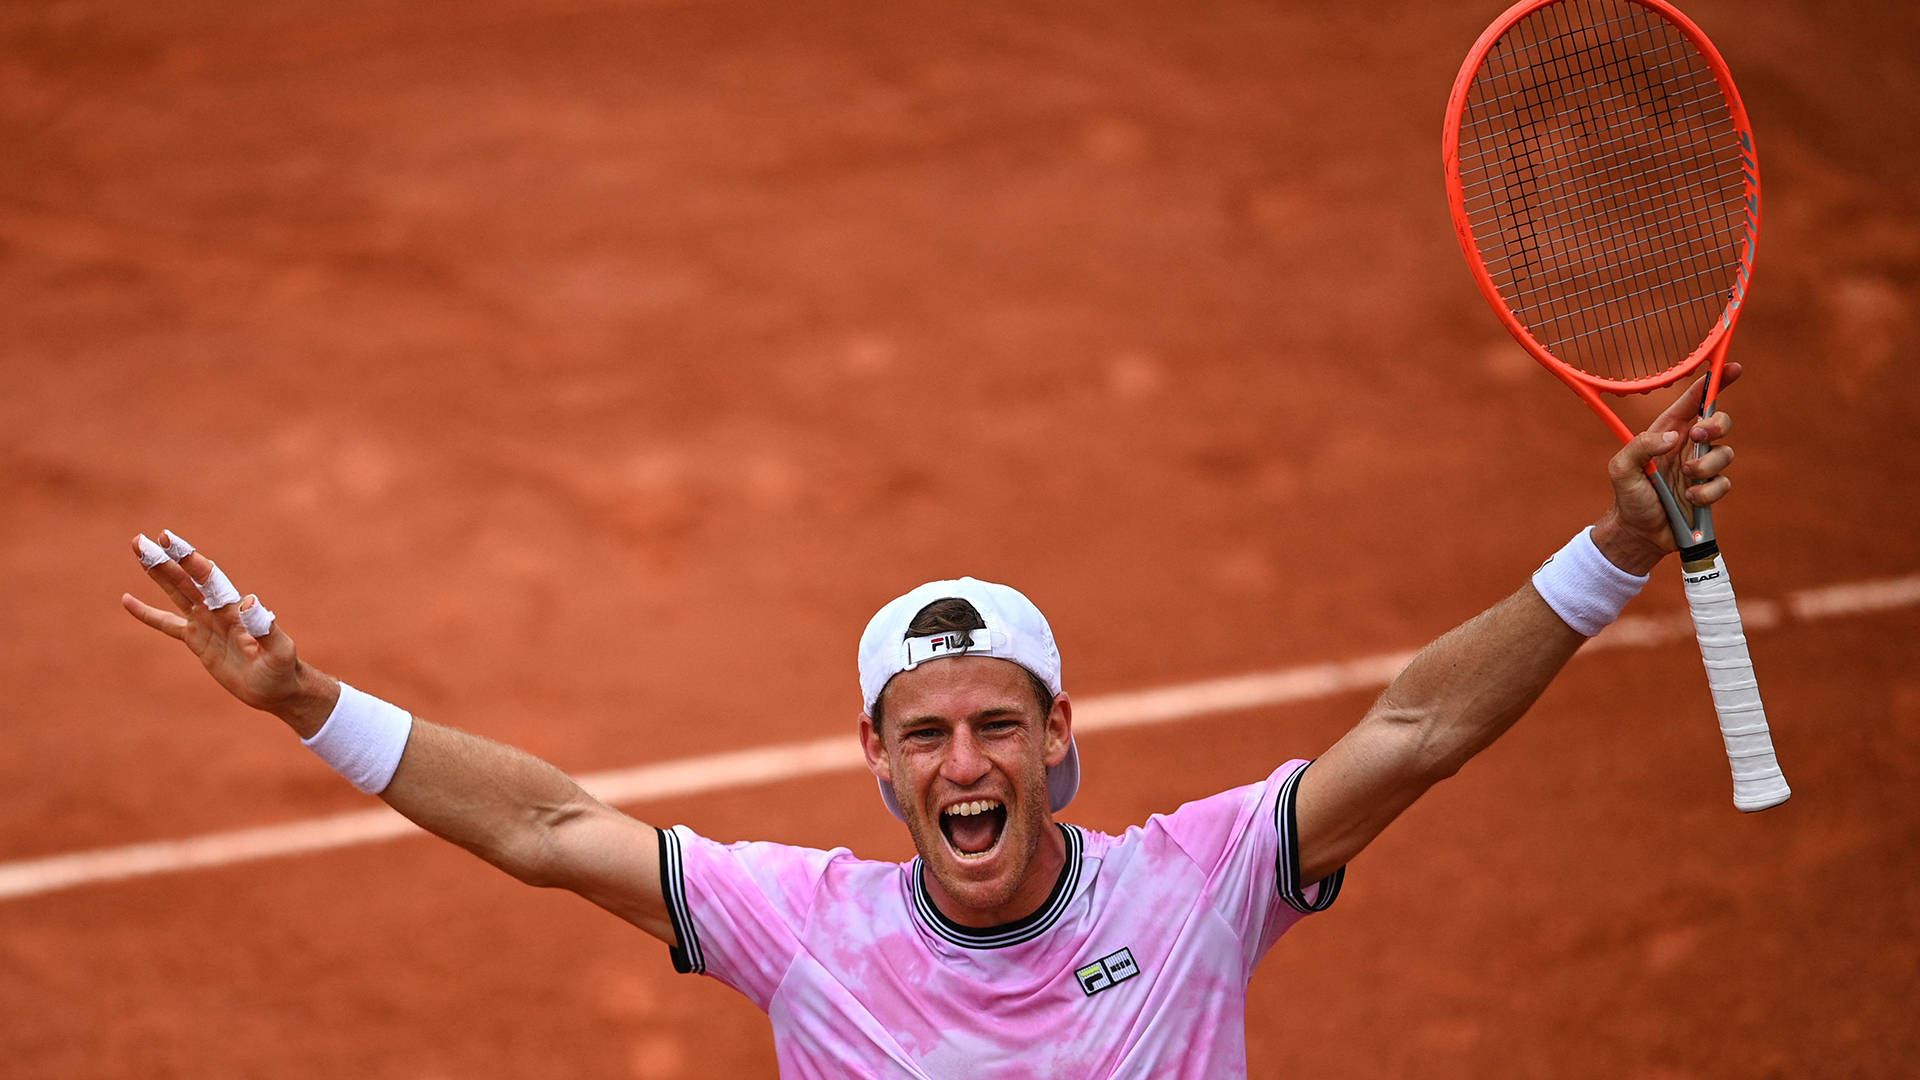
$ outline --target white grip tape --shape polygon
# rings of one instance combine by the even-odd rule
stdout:
[[[239,613],[240,621],[249,634],[256,638],[266,637],[271,631],[275,618],[274,613],[265,607],[256,597],[252,606],[244,607]]]
[[[321,730],[301,742],[363,793],[378,794],[389,785],[405,750],[413,719],[405,710],[341,682],[339,700]]]
[[[168,556],[176,561],[194,553],[196,549],[192,545],[169,530],[163,530],[163,537],[166,541],[165,551]]]
[[[209,577],[205,583],[196,583],[208,610],[216,610],[241,601],[241,595],[222,570],[216,565],[211,565]]]
[[[1786,801],[1792,794],[1776,758],[1734,593],[1722,557],[1716,555],[1698,570],[1683,570],[1685,590],[1731,769],[1736,809],[1746,812],[1761,811]]]

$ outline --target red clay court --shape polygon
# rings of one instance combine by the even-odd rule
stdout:
[[[1322,749],[1361,714],[1379,685],[1366,660],[1416,647],[1500,597],[1605,505],[1605,432],[1504,335],[1473,288],[1452,238],[1440,181],[1439,119],[1458,62],[1500,4],[1068,3],[181,3],[14,3],[0,17],[0,522],[11,604],[0,652],[0,925],[0,1072],[10,1077],[674,1077],[771,1075],[766,1021],[717,982],[673,975],[662,946],[572,897],[521,888],[465,853],[420,836],[53,888],[45,859],[377,809],[117,608],[123,589],[154,597],[126,547],[134,531],[177,528],[270,604],[316,664],[419,712],[523,747],[581,775],[693,759],[724,784],[622,804],[650,822],[904,858],[911,848],[857,763],[854,640],[875,606],[919,580],[967,572],[1020,585],[1054,620],[1074,697],[1124,719],[1131,692],[1166,689],[1164,720],[1082,730],[1087,782],[1068,819],[1111,831]],[[1339,903],[1281,940],[1253,984],[1253,1074],[1679,1080],[1902,1076],[1920,1072],[1919,519],[1920,391],[1905,365],[1920,345],[1920,15],[1907,4],[1685,4],[1731,63],[1753,117],[1766,194],[1758,270],[1737,340],[1738,491],[1719,517],[1793,801],[1757,817],[1737,814],[1676,575],[1667,565],[1608,647],[1578,657],[1529,718],[1356,860]],[[712,756],[841,738],[843,762],[774,752],[771,779],[745,783]],[[1267,672],[1294,690],[1248,708],[1197,712],[1212,680]]]

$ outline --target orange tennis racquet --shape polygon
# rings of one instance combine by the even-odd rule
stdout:
[[[1603,398],[1666,387],[1708,366],[1700,415],[1712,416],[1728,344],[1750,282],[1760,217],[1759,176],[1751,129],[1729,69],[1701,30],[1665,0],[1524,0],[1503,13],[1477,40],[1452,87],[1442,139],[1446,184],[1456,232],[1474,279],[1502,322],[1527,351],[1575,392],[1625,442],[1633,435]],[[1787,801],[1791,792],[1777,762],[1737,606],[1708,509],[1682,504],[1656,468],[1648,466],[1681,553],[1685,587],[1732,773],[1736,808],[1754,812]]]

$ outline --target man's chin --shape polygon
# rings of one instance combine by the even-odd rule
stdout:
[[[943,899],[960,910],[945,913],[965,923],[967,914],[988,915],[1011,904],[1023,882],[1023,875],[1032,858],[1023,860],[1018,857],[1020,837],[1010,828],[1003,831],[992,847],[977,855],[966,855],[956,850],[943,833],[936,832],[934,852],[922,852],[922,858],[943,893]]]
[[[932,875],[942,891],[943,913],[963,924],[974,922],[968,915],[985,916],[1010,904],[1018,886],[1018,877],[1001,864],[993,867],[970,864],[957,864],[948,856],[931,867]],[[956,910],[943,910],[951,904]]]

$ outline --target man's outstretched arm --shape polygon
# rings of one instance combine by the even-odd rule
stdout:
[[[516,749],[415,717],[405,735],[404,752],[378,795],[397,811],[431,833],[467,849],[525,883],[572,890],[671,945],[677,943],[661,891],[657,830],[599,802],[556,768]],[[229,604],[203,595],[216,573],[214,564],[198,551],[163,558],[136,539],[135,552],[178,611],[166,611],[124,594],[122,605],[141,622],[185,644],[219,685],[244,704],[276,715],[304,740],[314,737],[333,714],[342,694],[340,681],[301,660],[293,641],[275,622],[258,638],[244,626],[242,611],[256,608],[255,597]]]
[[[1527,711],[1586,638],[1560,617],[1530,582],[1491,608],[1430,644],[1396,677],[1365,716],[1302,776],[1296,798],[1301,881],[1317,881],[1344,865],[1433,784],[1453,774],[1503,733]],[[1646,462],[1684,452],[1688,441],[1719,442],[1731,429],[1727,413],[1695,421],[1692,406],[1699,398],[1698,382],[1685,389],[1651,427],[1620,450],[1608,465],[1616,503],[1593,528],[1593,543],[1613,566],[1632,575],[1645,575],[1675,547],[1653,488],[1643,470]],[[1696,505],[1711,505],[1726,495],[1731,482],[1720,474],[1732,460],[1732,448],[1721,446],[1684,466],[1685,496]],[[1727,364],[1724,385],[1738,377],[1738,364]]]

